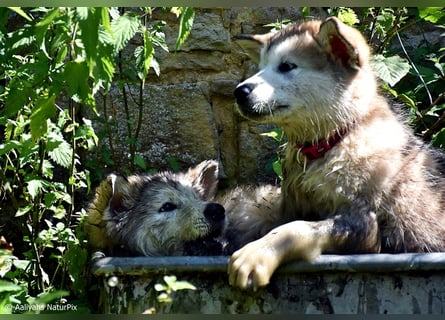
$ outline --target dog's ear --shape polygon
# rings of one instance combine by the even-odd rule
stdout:
[[[138,176],[131,176],[127,178],[112,174],[107,177],[107,182],[111,185],[112,195],[109,203],[110,211],[115,212],[121,212],[125,211],[134,206],[137,201],[143,182],[143,178]]]
[[[193,188],[201,195],[203,199],[207,200],[211,200],[215,196],[217,189],[219,170],[219,166],[217,161],[212,160],[208,160],[202,162],[195,167],[189,169],[187,173],[186,173],[191,180]]]
[[[240,34],[233,37],[232,39],[255,63],[259,63],[260,59],[260,55],[261,49],[267,42],[273,34],[269,32],[268,34],[258,35]]]
[[[361,33],[357,30],[344,24],[335,17],[330,17],[321,24],[317,37],[322,46],[333,61],[337,62],[350,69],[357,70],[367,63],[369,58],[369,47]]]

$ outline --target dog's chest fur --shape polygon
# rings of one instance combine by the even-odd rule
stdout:
[[[382,207],[385,195],[390,193],[397,175],[403,174],[405,163],[402,159],[411,138],[404,127],[380,97],[376,97],[375,108],[371,108],[369,113],[347,132],[339,143],[322,157],[314,160],[307,160],[295,144],[290,141],[287,145],[283,169],[284,174],[283,191],[287,200],[284,204],[284,209],[289,218],[322,219],[338,212],[343,207],[348,207],[361,196],[368,204],[370,210],[377,211]]]

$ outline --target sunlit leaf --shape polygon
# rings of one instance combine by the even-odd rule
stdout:
[[[419,17],[423,19],[432,23],[436,23],[441,19],[445,17],[445,12],[443,7],[426,7],[422,8],[419,8]]]
[[[80,36],[81,40],[84,45],[86,56],[88,63],[89,70],[91,73],[94,66],[93,61],[96,59],[97,55],[99,35],[99,30],[98,26],[101,19],[102,13],[100,8],[88,8],[86,15],[85,12],[85,8],[76,8],[78,14],[81,18],[79,21],[79,27],[81,31]]]
[[[140,26],[139,18],[128,14],[126,14],[116,19],[111,22],[111,28],[113,32],[114,43],[115,51],[116,53],[123,49],[131,38],[135,35]]]
[[[339,10],[338,17],[339,20],[346,24],[351,26],[355,24],[360,22],[357,15],[352,8],[341,8],[343,9]]]
[[[91,93],[89,84],[87,80],[88,78],[89,70],[86,61],[70,61],[65,64],[65,77],[68,87],[68,93],[71,98],[77,102],[87,102],[90,98]]]
[[[407,60],[396,55],[397,56],[386,57],[382,55],[374,55],[372,62],[374,70],[379,78],[387,83],[391,86],[394,86],[398,82],[408,73],[410,69],[410,65]]]
[[[72,161],[72,148],[70,144],[63,139],[63,137],[54,134],[50,134],[47,145],[48,151],[48,156],[56,163],[61,166],[65,168],[70,168]]]
[[[176,281],[172,287],[172,288],[174,291],[183,290],[196,290],[197,288],[192,284],[186,281]]]
[[[11,282],[4,280],[0,280],[0,292],[4,292],[17,291],[23,290],[21,289],[23,288]]]
[[[441,128],[439,132],[435,133],[432,138],[431,143],[434,146],[441,148],[445,148],[445,128]]]
[[[48,98],[40,98],[36,103],[32,111],[30,124],[31,134],[34,141],[38,140],[39,138],[47,132],[47,120],[54,116],[56,112],[55,101],[56,96],[52,96]]]
[[[33,180],[27,181],[27,190],[32,199],[34,199],[38,196],[40,192],[44,187],[45,184],[43,180],[39,179],[31,179]]]
[[[21,7],[7,7],[11,10],[18,14],[24,18],[29,21],[32,21],[32,18],[21,9]]]
[[[33,206],[32,205],[28,205],[23,207],[22,207],[18,209],[15,215],[15,217],[19,217],[24,215],[30,211],[31,211]]]
[[[189,35],[191,31],[193,25],[195,14],[195,12],[193,8],[189,7],[183,7],[181,16],[180,20],[179,31],[175,47],[175,50],[177,50],[182,46]]]

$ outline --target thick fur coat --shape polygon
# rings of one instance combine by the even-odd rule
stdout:
[[[162,172],[151,175],[135,175],[127,177],[112,175],[108,176],[98,187],[94,198],[90,205],[85,226],[89,244],[92,250],[101,250],[110,255],[143,255],[147,256],[194,255],[218,255],[222,253],[222,242],[216,240],[223,232],[227,223],[224,208],[219,204],[211,201],[216,193],[218,178],[218,164],[214,161],[205,161],[183,173]]]
[[[282,223],[260,239],[248,244],[233,254],[229,266],[229,279],[231,284],[244,288],[255,288],[266,285],[276,268],[287,261],[298,259],[312,260],[322,253],[428,252],[445,250],[445,197],[444,156],[421,142],[404,123],[380,94],[370,62],[370,49],[360,32],[334,18],[329,18],[325,21],[311,21],[293,25],[275,34],[259,35],[240,35],[235,39],[259,64],[259,72],[238,85],[235,91],[238,108],[242,115],[253,121],[277,124],[282,127],[287,139],[283,169],[284,177],[280,198],[280,207],[275,216]]]

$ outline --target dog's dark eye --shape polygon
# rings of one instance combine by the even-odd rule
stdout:
[[[285,73],[290,71],[298,67],[296,66],[298,65],[291,63],[287,62],[283,62],[279,64],[278,69],[280,72]]]
[[[167,202],[162,205],[162,206],[159,210],[159,212],[167,212],[175,210],[178,207],[174,204],[169,202]]]

